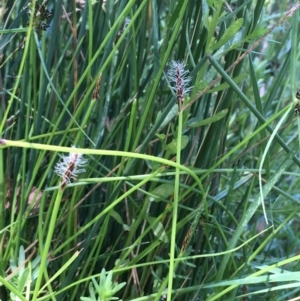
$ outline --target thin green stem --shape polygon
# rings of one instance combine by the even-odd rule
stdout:
[[[44,272],[47,268],[47,259],[54,231],[59,210],[60,205],[63,195],[64,189],[65,188],[61,187],[58,192],[55,201],[48,230],[46,231],[47,235],[46,240],[42,253],[40,267],[32,299],[32,301],[36,301],[39,293],[42,281],[42,279]]]

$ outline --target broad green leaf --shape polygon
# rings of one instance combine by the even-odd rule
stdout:
[[[129,228],[131,227],[126,224],[123,224],[123,230],[126,231],[130,231],[131,228]]]
[[[195,118],[190,119],[186,124],[188,127],[193,127],[191,128],[202,126],[213,123],[214,122],[218,121],[224,117],[225,117],[228,112],[228,109],[225,109],[206,119],[199,121]]]
[[[244,20],[243,18],[239,18],[241,19],[237,19],[233,24],[231,24],[217,43],[210,45],[209,50],[210,51],[212,51],[221,47],[225,44],[231,39],[233,38],[235,34],[239,31],[243,24]]]
[[[172,154],[176,154],[177,150],[177,139],[175,139],[167,145],[163,146],[163,148]],[[189,141],[189,140],[188,136],[185,136],[185,135],[181,137],[181,144],[180,148],[181,150],[185,148]]]
[[[224,90],[230,87],[230,85],[226,82],[213,88],[208,91],[207,93],[212,93]],[[246,74],[243,74],[239,75],[232,80],[237,84],[244,80],[245,79],[247,75]]]
[[[151,195],[152,194],[155,196],[157,196],[157,199],[165,199],[171,195],[174,191],[174,185],[165,183],[166,184],[162,184],[151,191]]]
[[[160,140],[164,140],[166,136],[165,134],[156,134],[156,135]]]

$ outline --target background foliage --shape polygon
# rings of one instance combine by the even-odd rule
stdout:
[[[232,1],[212,0],[192,1],[184,0],[54,1],[31,3],[27,1],[2,1],[0,12],[1,27],[0,112],[0,266],[0,300],[92,300],[110,300],[113,296],[125,300],[250,300],[256,298],[263,300],[291,300],[299,295],[299,179],[299,118],[294,113],[298,80],[299,3],[291,1]],[[61,153],[81,152],[89,163],[82,167],[85,171],[64,187],[55,170]],[[176,92],[167,74],[173,61],[182,61],[190,77],[190,93],[177,105]]]

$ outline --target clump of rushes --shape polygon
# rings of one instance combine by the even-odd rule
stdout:
[[[55,169],[56,174],[61,178],[60,184],[63,189],[69,182],[70,184],[71,178],[76,179],[78,174],[81,173],[85,172],[85,170],[83,167],[87,164],[87,160],[83,158],[83,154],[73,153],[72,152],[68,154],[70,155],[65,156],[61,156],[62,160],[56,164]],[[73,149],[76,146],[72,146]]]
[[[191,77],[188,76],[189,72],[185,69],[185,65],[183,62],[179,61],[172,61],[169,65],[169,69],[167,73],[168,78],[171,84],[171,87],[174,92],[177,96],[177,99],[179,103],[183,103],[184,99],[184,96],[189,94],[188,93],[192,90],[193,87],[189,85],[191,81]]]

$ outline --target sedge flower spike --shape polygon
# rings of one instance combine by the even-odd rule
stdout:
[[[184,96],[188,94],[192,89],[193,87],[189,85],[191,81],[191,77],[188,76],[188,72],[189,71],[185,70],[185,66],[183,62],[177,61],[172,61],[169,65],[169,69],[167,73],[168,78],[171,84],[171,87],[177,96],[177,100],[182,103],[183,103],[184,99]]]
[[[76,179],[78,174],[81,173],[85,172],[84,166],[87,164],[87,160],[83,158],[83,154],[73,153],[72,152],[68,154],[70,155],[65,156],[59,155],[62,159],[61,161],[57,163],[54,170],[56,174],[60,177],[61,177],[61,185],[63,188],[66,184],[70,183],[70,179]],[[76,146],[72,146],[73,149]]]

